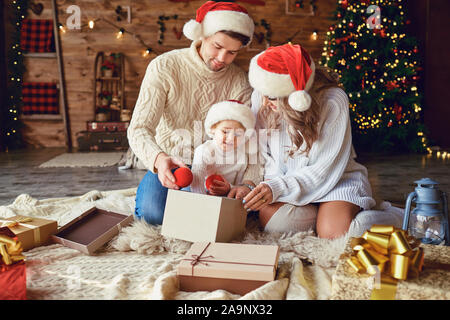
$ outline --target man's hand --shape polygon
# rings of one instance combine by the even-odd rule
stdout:
[[[166,154],[162,152],[158,154],[158,155],[155,161],[155,167],[157,170],[158,178],[162,185],[170,189],[174,189],[178,190],[180,189],[175,183],[176,179],[172,173],[171,170],[178,167],[187,167],[182,161],[174,157],[171,157]]]
[[[223,177],[224,181],[217,180],[213,180],[213,181],[208,191],[210,192],[207,192],[211,195],[218,196],[223,196],[228,194],[231,188],[231,186],[229,182]]]

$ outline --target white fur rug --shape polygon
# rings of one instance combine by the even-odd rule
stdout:
[[[176,267],[192,243],[161,236],[160,228],[136,220],[129,226],[122,229],[120,233],[93,256],[89,256],[58,244],[38,247],[24,253],[27,261],[27,287],[29,299],[184,299],[255,299],[259,300],[268,299],[329,299],[331,294],[332,275],[340,255],[343,251],[350,234],[334,240],[318,239],[313,231],[290,234],[268,234],[259,230],[256,220],[249,219],[246,232],[241,239],[236,239],[236,243],[276,244],[280,246],[280,255],[276,280],[269,283],[243,296],[232,294],[223,290],[218,290],[211,292],[187,292],[179,291],[176,273]],[[38,200],[25,194],[18,196],[12,204],[0,207],[0,217],[8,217],[18,214],[47,218],[56,220],[61,227],[93,206],[103,209],[130,215],[134,212],[136,187],[130,189],[100,192],[92,191],[79,197]]]

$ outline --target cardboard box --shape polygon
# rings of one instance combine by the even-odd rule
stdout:
[[[63,245],[80,251],[89,255],[93,254],[98,249],[118,234],[121,228],[131,223],[134,219],[133,215],[125,215],[100,209],[93,207],[60,229],[57,234],[52,236],[52,240]]]
[[[0,264],[0,300],[27,300],[26,292],[26,266],[24,261],[20,261],[20,262],[9,265]]]
[[[229,242],[237,237],[245,231],[247,213],[243,206],[241,200],[229,198],[193,193],[187,191],[173,190],[169,190],[167,198],[161,233],[165,236],[193,242],[203,241],[214,242]]]
[[[279,252],[279,247],[274,245],[263,245],[223,243],[201,242],[196,242],[191,247],[178,266],[177,273],[181,291],[210,291],[222,289],[232,293],[243,295],[275,279],[278,262]]]
[[[2,218],[1,222],[3,226],[8,226],[11,231],[17,236],[22,245],[23,250],[26,251],[35,247],[46,244],[50,241],[50,236],[57,231],[57,221],[42,218],[30,217],[18,215],[13,217],[7,218]],[[16,222],[19,222],[15,225],[12,225]]]
[[[426,245],[421,243],[420,247],[424,249],[424,258],[423,269],[417,278],[410,278],[398,281],[395,296],[395,300],[427,300],[450,299],[450,247],[446,246]],[[370,300],[372,291],[375,286],[374,282],[375,278],[366,273],[356,273],[349,265],[346,261],[351,255],[351,248],[349,243],[338,263],[335,273],[332,278],[332,290],[331,299],[338,300]]]

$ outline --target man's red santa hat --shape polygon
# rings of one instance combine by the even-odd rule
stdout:
[[[251,42],[254,31],[254,23],[252,19],[245,8],[235,3],[208,1],[197,10],[195,20],[192,19],[185,24],[183,28],[183,32],[186,37],[191,40],[198,40],[201,38],[205,38],[219,31],[231,31],[239,33],[249,37],[250,41],[247,45]]]
[[[311,98],[307,91],[311,89],[314,80],[315,70],[315,65],[311,57],[306,50],[299,45],[293,45],[289,43],[281,46],[271,47],[251,59],[249,70],[249,81],[251,86],[265,96],[270,97],[279,98],[288,97],[288,104],[295,110],[301,112],[309,109],[311,102]]]

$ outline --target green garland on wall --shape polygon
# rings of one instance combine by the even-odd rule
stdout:
[[[28,0],[13,0],[8,2],[8,9],[11,27],[9,47],[7,51],[7,101],[6,105],[2,110],[4,122],[1,127],[0,132],[5,142],[6,150],[16,149],[24,146],[21,131],[22,124],[19,118],[19,114],[22,104],[22,89],[23,75],[25,71],[23,60],[23,53],[20,46],[20,39],[22,20],[27,16]]]

